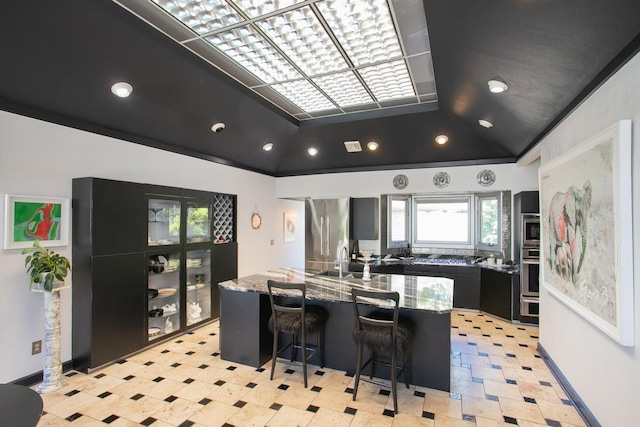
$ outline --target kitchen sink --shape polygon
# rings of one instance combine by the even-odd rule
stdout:
[[[360,272],[356,272],[346,271],[348,272],[343,272],[343,278],[347,279],[352,278],[358,279],[362,279],[364,273]],[[318,276],[339,277],[339,271],[334,271],[331,270],[327,271],[323,271],[315,275]],[[374,273],[369,275],[372,279],[373,278],[378,275]]]

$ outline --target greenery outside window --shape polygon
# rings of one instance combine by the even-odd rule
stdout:
[[[490,193],[477,196],[477,225],[478,223],[477,243],[478,249],[493,250],[501,250],[501,202],[500,193]]]

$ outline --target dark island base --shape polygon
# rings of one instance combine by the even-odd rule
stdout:
[[[268,328],[268,320],[271,314],[268,295],[252,292],[242,292],[220,289],[221,310],[220,315],[220,350],[222,359],[259,368],[271,359],[272,345],[272,336]],[[451,318],[449,312],[439,313],[421,310],[401,309],[401,315],[410,319],[417,325],[409,364],[411,384],[450,392],[450,340]],[[325,307],[329,312],[329,318],[325,327],[325,366],[330,368],[355,373],[356,355],[356,347],[352,337],[352,330],[355,322],[352,304],[344,302],[315,301],[311,303]],[[376,377],[389,379],[389,368],[377,367]],[[311,335],[310,342],[315,344],[315,335]],[[310,362],[314,364],[319,364],[314,357]],[[369,373],[368,367],[365,376]],[[401,375],[400,380],[405,381]]]

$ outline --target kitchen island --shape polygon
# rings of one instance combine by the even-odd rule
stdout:
[[[329,311],[329,318],[325,327],[325,366],[351,373],[355,372],[356,348],[352,335],[355,320],[351,299],[351,289],[356,287],[400,292],[401,315],[411,319],[416,327],[412,350],[409,360],[411,384],[449,391],[450,385],[450,336],[451,320],[450,315],[453,305],[453,280],[449,278],[387,274],[372,274],[372,280],[367,282],[348,274],[342,279],[318,272],[287,268],[270,271],[220,283],[220,350],[222,359],[259,368],[272,358],[272,336],[268,329],[268,320],[271,314],[266,280],[306,283],[308,303],[320,305]],[[388,375],[388,369],[377,369],[376,376]],[[311,363],[318,363],[312,358]]]

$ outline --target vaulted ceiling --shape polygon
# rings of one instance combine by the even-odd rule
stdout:
[[[636,0],[499,0],[479,1],[457,0],[387,0],[394,11],[417,1],[425,12],[437,99],[405,105],[310,118],[290,113],[247,87],[246,82],[230,77],[210,56],[195,53],[147,22],[148,16],[137,16],[123,6],[139,0],[122,0],[122,4],[104,0],[20,0],[3,5],[0,20],[0,109],[137,143],[276,176],[331,172],[510,162],[522,156],[586,96],[640,49],[640,2]],[[109,91],[112,83],[127,80],[135,89],[129,98],[117,98]],[[487,81],[498,76],[510,86],[506,92],[496,95],[488,91]],[[347,153],[344,141],[360,140],[363,152]],[[227,125],[222,133],[211,132],[211,126],[219,121]],[[435,144],[434,137],[445,133],[450,141],[443,145]],[[364,147],[368,141],[376,141],[380,148],[371,152]],[[481,118],[495,125],[488,129],[477,124]],[[301,6],[315,5],[319,0],[302,0]],[[274,148],[266,153],[261,147],[271,141]],[[320,151],[311,157],[306,150],[312,146]]]

